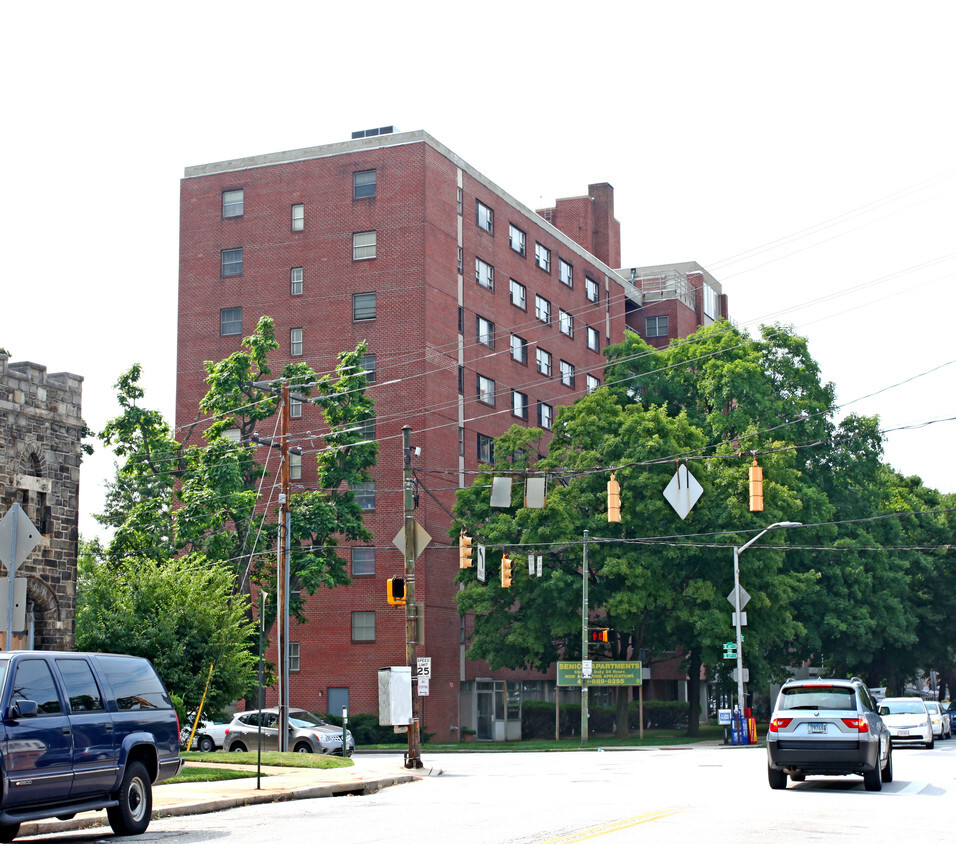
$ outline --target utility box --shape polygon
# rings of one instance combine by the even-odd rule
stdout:
[[[379,723],[384,726],[406,726],[411,724],[413,719],[412,710],[412,687],[411,668],[407,665],[380,669],[378,673],[379,708]]]

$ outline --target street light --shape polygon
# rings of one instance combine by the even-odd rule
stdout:
[[[735,622],[738,699],[738,707],[741,719],[743,715],[744,691],[741,624],[742,619],[741,606],[741,590],[739,572],[739,555],[766,533],[771,530],[779,528],[789,528],[802,526],[801,522],[784,521],[772,524],[753,537],[742,546],[735,546],[733,550]]]

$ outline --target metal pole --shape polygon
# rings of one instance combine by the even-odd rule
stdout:
[[[9,578],[8,589],[8,608],[7,612],[6,651],[12,651],[12,642],[14,618],[15,592],[15,580],[17,564],[17,556],[19,511],[21,507],[18,502],[14,502],[11,509],[12,516],[10,552],[9,561],[7,568]]]
[[[412,453],[411,446],[411,426],[405,425],[402,430],[403,444],[404,533],[405,558],[406,630],[406,661],[410,667],[413,680],[412,699],[413,718],[408,730],[408,748],[405,758],[405,768],[422,768],[419,729],[421,706],[420,697],[417,693],[417,647],[418,625],[415,579],[415,560],[416,556],[414,506],[414,475],[411,464]]]
[[[582,645],[581,649],[582,657],[581,702],[581,746],[587,745],[588,739],[588,679],[585,675],[584,668],[584,662],[588,656],[588,545],[589,531],[585,529],[584,534],[582,574]]]
[[[288,671],[288,622],[289,600],[288,590],[289,576],[288,568],[290,539],[289,534],[290,519],[289,506],[290,483],[288,442],[289,436],[289,382],[284,379],[281,388],[280,429],[280,519],[277,576],[278,642],[277,655],[279,683],[278,720],[278,751],[283,752],[288,751],[289,676]]]
[[[736,545],[733,550],[735,611],[736,654],[737,672],[738,701],[739,717],[743,719],[744,701],[743,662],[742,658],[741,611],[740,579],[739,572],[739,549]]]

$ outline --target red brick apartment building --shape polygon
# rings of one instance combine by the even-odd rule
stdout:
[[[353,584],[308,599],[309,624],[292,627],[291,704],[321,712],[377,712],[377,669],[404,663],[404,610],[385,602],[385,581],[404,572],[403,554],[391,544],[403,523],[401,427],[411,426],[416,469],[444,471],[422,496],[415,517],[434,539],[415,565],[417,596],[424,605],[425,633],[417,653],[432,657],[430,695],[425,699],[424,728],[439,740],[456,739],[462,726],[476,727],[481,738],[512,736],[521,696],[554,699],[554,680],[531,672],[494,671],[465,657],[467,623],[456,611],[457,552],[448,537],[455,487],[465,486],[489,454],[491,441],[515,423],[550,428],[556,410],[601,384],[604,348],[632,330],[659,346],[727,313],[720,285],[696,264],[620,270],[621,238],[609,183],[592,184],[584,196],[558,200],[554,208],[533,212],[424,131],[396,133],[391,128],[358,134],[350,141],[186,168],[182,181],[177,402],[177,425],[192,421],[204,389],[202,362],[229,356],[264,314],[274,317],[282,346],[273,361],[273,372],[299,356],[319,372],[333,369],[338,353],[367,340],[380,453],[373,484],[359,493],[376,541],[369,547],[347,550]],[[306,405],[292,422],[292,434],[320,429],[319,415]],[[314,467],[303,457],[299,489],[309,489],[316,481]]]

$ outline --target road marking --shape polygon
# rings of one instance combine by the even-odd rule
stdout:
[[[572,844],[576,842],[584,841],[627,829],[687,811],[686,809],[674,809],[657,811],[586,829],[570,835],[557,838],[548,839],[540,844]]]

